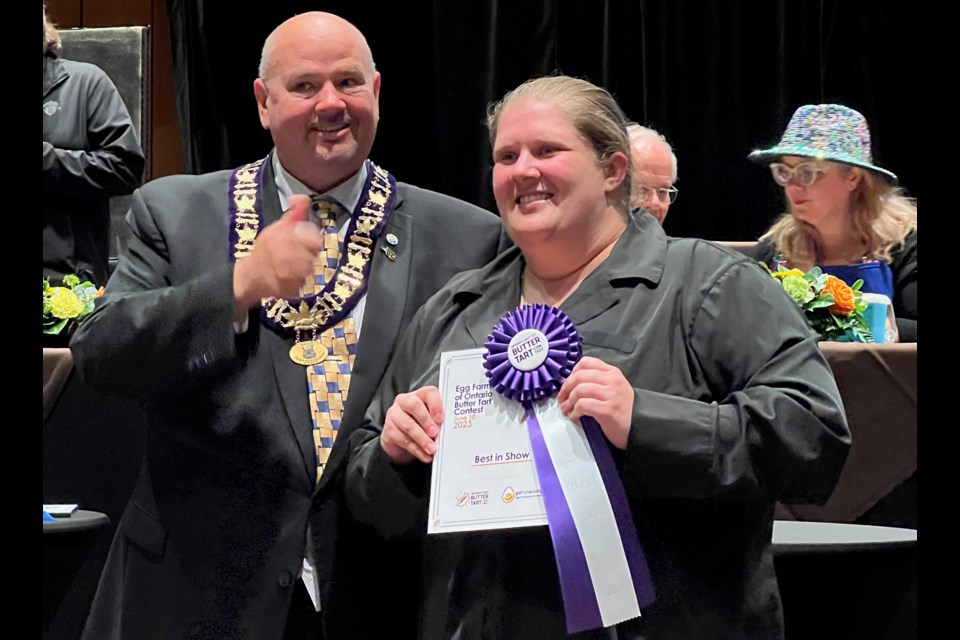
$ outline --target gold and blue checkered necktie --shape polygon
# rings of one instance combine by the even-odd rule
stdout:
[[[352,312],[339,322],[321,333],[319,339],[328,350],[329,355],[321,364],[307,366],[307,380],[317,457],[317,480],[321,476],[340,426],[344,406],[347,400],[352,368],[357,350],[357,337]],[[312,206],[312,218],[324,230],[324,245],[316,258],[313,277],[308,278],[303,295],[317,294],[333,277],[342,252],[337,223],[338,216],[347,211],[335,200],[325,196],[314,196]]]

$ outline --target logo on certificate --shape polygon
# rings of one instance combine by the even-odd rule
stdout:
[[[490,496],[490,492],[486,490],[482,490],[480,491],[461,491],[457,494],[456,501],[457,507],[476,506],[486,506],[489,502]]]
[[[511,486],[507,486],[504,490],[501,497],[503,502],[506,504],[512,503],[516,499],[516,494]]]

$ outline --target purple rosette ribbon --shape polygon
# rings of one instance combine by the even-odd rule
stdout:
[[[553,396],[558,392],[562,384],[581,357],[581,339],[571,320],[559,309],[542,304],[534,304],[521,307],[505,315],[493,329],[484,346],[487,350],[484,360],[486,375],[494,389],[507,399],[525,404]],[[513,341],[513,348],[538,352],[530,354],[530,358],[543,357],[542,363],[530,370],[526,371],[516,368],[511,361],[509,352]],[[546,339],[546,345],[517,343],[514,338],[526,331],[539,331]]]
[[[534,404],[555,395],[582,355],[581,339],[572,321],[559,309],[541,304],[523,306],[505,315],[493,329],[485,344],[484,368],[491,385],[500,395],[524,406],[533,455],[552,540],[560,579],[568,632],[573,633],[602,627],[639,614],[617,617],[616,606],[601,606],[582,537],[546,440]],[[644,608],[654,601],[655,593],[643,551],[638,539],[624,489],[599,424],[593,418],[583,417],[581,424],[610,504],[638,607]],[[609,623],[603,621],[612,615]]]

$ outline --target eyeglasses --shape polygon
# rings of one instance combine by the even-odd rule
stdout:
[[[805,162],[792,167],[782,163],[774,163],[770,165],[771,172],[776,183],[785,188],[792,180],[803,186],[808,186],[812,184],[822,175],[826,172],[826,168],[822,165],[816,162]]]
[[[661,204],[672,204],[676,201],[678,194],[678,189],[674,187],[664,188],[656,188],[643,185],[638,185],[638,191],[642,200],[647,201],[655,194]]]

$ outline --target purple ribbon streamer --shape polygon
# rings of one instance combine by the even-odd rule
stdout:
[[[493,329],[485,345],[487,352],[484,361],[487,377],[495,390],[508,399],[522,403],[525,409],[532,449],[554,548],[569,634],[600,627],[603,623],[581,540],[531,403],[553,396],[581,357],[581,339],[572,322],[561,310],[546,305],[538,304],[520,307],[504,316]],[[583,417],[581,422],[609,498],[640,609],[654,602],[655,590],[643,550],[638,538],[624,488],[599,425],[593,417]],[[530,328],[536,329],[546,336],[549,346],[547,359],[534,370],[526,372],[513,368],[507,354],[510,340],[521,331]]]
[[[631,512],[623,484],[619,476],[600,426],[592,416],[581,417],[581,423],[604,483],[617,525],[640,608],[648,607],[655,599],[655,591],[645,556],[634,526]]]
[[[602,627],[603,623],[585,555],[575,524],[533,408],[529,403],[525,403],[526,419],[539,482],[544,501],[559,576],[568,634]]]

